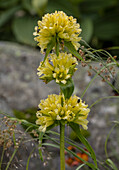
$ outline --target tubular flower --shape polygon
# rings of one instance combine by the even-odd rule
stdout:
[[[40,103],[38,106],[39,108],[36,114],[38,119],[37,118],[36,124],[40,125],[39,130],[45,132],[47,127],[48,127],[54,124],[58,124],[59,121],[64,120],[67,124],[71,122],[78,123],[76,124],[83,125],[81,126],[85,129],[87,129],[88,120],[87,119],[88,114],[90,111],[90,109],[86,107],[88,107],[88,105],[85,105],[85,101],[84,104],[81,99],[75,95],[70,97],[70,99],[65,99],[63,95],[59,94],[60,95],[52,94],[53,95],[49,95],[47,99],[43,100],[42,99]]]
[[[68,79],[72,77],[73,74],[76,69],[75,67],[78,63],[76,59],[77,58],[72,57],[72,55],[71,54],[63,53],[59,53],[59,54],[58,58],[56,54],[51,54],[49,58],[47,58],[44,64],[42,64],[43,62],[40,63],[40,65],[37,70],[38,70],[38,76],[40,76],[40,79],[44,80],[47,83],[52,80],[55,79],[56,83],[61,83],[66,84]]]
[[[76,22],[78,21],[71,16],[69,17],[62,11],[55,11],[55,13],[47,14],[42,18],[42,21],[38,21],[38,26],[35,27],[35,32],[32,34],[37,37],[35,37],[35,41],[39,42],[38,43],[38,45],[41,49],[41,52],[43,52],[45,48],[46,49],[48,44],[49,44],[53,37],[57,38],[61,40],[64,40],[72,42],[72,43],[76,49],[76,50],[78,49],[80,45],[79,42],[81,39],[79,36],[81,32],[80,25]]]

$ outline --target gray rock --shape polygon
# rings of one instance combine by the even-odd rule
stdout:
[[[40,62],[43,58],[43,57],[38,50],[33,49],[29,47],[24,46],[13,43],[5,42],[0,42],[0,91],[0,95],[4,96],[7,100],[11,108],[20,110],[32,107],[37,107],[38,104],[42,98],[46,98],[48,94],[52,93],[57,91],[57,87],[55,84],[54,88],[51,88],[53,83],[54,82],[50,82],[49,89],[46,84],[41,81],[39,81],[39,79],[36,73],[37,73],[37,66],[38,68]]]

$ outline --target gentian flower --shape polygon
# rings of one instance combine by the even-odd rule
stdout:
[[[55,13],[53,13],[49,14],[49,13],[44,15],[44,17],[42,17],[42,21],[38,21],[38,26],[35,27],[35,32],[32,34],[37,37],[34,38],[34,40],[38,42],[38,46],[41,48],[41,52],[43,52],[45,48],[46,49],[48,44],[51,42],[52,38],[53,38],[61,40],[70,41],[74,46],[77,51],[80,46],[79,41],[81,40],[81,36],[80,38],[79,36],[81,32],[81,29],[79,23],[76,22],[78,21],[71,16],[70,17],[66,15],[63,11],[55,11]]]
[[[55,124],[57,125],[60,121],[64,121],[65,124],[67,124],[71,122],[73,122],[77,124],[82,125],[83,128],[85,129],[89,128],[87,126],[88,122],[87,117],[90,110],[91,109],[87,108],[89,106],[85,104],[85,102],[83,103],[81,99],[75,95],[70,97],[69,99],[65,99],[63,95],[59,94],[60,95],[53,94],[49,95],[47,99],[43,100],[42,99],[40,103],[38,106],[39,108],[36,114],[38,119],[37,118],[36,124],[40,125],[39,130],[45,132],[47,127],[51,126],[51,125]]]
[[[40,65],[37,70],[38,70],[38,73],[37,73],[40,78],[40,79],[44,80],[45,83],[47,83],[52,80],[54,79],[56,82],[57,83],[61,83],[66,84],[68,79],[72,77],[73,73],[77,70],[76,65],[78,65],[77,59],[74,57],[72,57],[72,54],[63,53],[59,53],[59,56],[55,55],[57,54],[54,54],[54,53],[49,56],[51,57],[48,57],[44,63],[42,62],[41,61]]]

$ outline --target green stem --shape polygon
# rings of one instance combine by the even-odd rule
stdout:
[[[28,170],[29,164],[30,159],[33,152],[34,152],[35,148],[34,147],[30,154],[27,161],[26,170]]]
[[[56,43],[55,47],[56,55],[59,56],[59,40],[56,35]]]
[[[117,125],[116,123],[111,129],[109,132],[109,134],[107,136],[105,143],[105,153],[108,160],[109,156],[108,158],[107,148],[107,143],[110,136],[113,130]]]
[[[64,139],[65,125],[61,123],[60,124],[60,170],[65,170],[65,155],[64,150],[65,152],[64,145]]]
[[[3,158],[4,157],[5,147],[6,142],[4,142],[3,149],[0,162],[0,170],[1,170]]]
[[[16,153],[18,149],[19,148],[16,148],[13,153],[9,161],[5,170],[9,170],[8,169]]]

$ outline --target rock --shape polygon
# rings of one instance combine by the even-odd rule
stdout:
[[[21,110],[28,108],[37,107],[38,104],[42,98],[46,98],[48,94],[52,93],[57,91],[57,87],[55,84],[54,88],[51,88],[53,83],[54,82],[51,82],[49,88],[48,88],[46,84],[41,81],[39,81],[39,79],[36,73],[37,73],[37,66],[38,68],[40,62],[43,58],[43,57],[38,50],[32,49],[32,48],[16,44],[17,43],[4,42],[0,42],[0,91],[0,95],[2,95],[5,97],[9,104],[12,109],[16,109]]]
[[[14,115],[6,100],[3,96],[0,96],[0,111],[4,112],[2,113],[7,113],[11,116],[14,117]],[[3,118],[5,116],[2,114],[0,114],[0,118]]]

